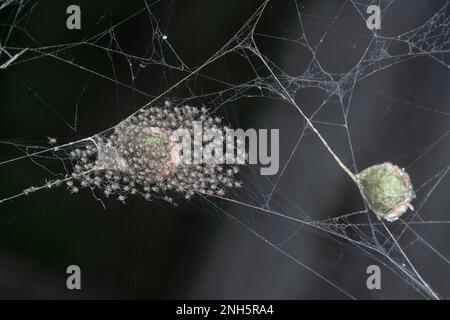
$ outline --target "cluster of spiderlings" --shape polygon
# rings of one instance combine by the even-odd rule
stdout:
[[[242,183],[236,180],[235,176],[238,171],[237,166],[211,162],[199,164],[184,164],[176,165],[172,162],[171,153],[174,143],[170,138],[173,131],[181,128],[189,130],[190,134],[194,136],[194,121],[201,121],[204,129],[223,130],[227,128],[221,125],[221,119],[211,117],[206,108],[198,108],[189,106],[173,107],[167,105],[160,108],[152,107],[144,109],[116,126],[113,133],[107,137],[95,137],[96,145],[74,150],[71,155],[76,159],[73,172],[67,183],[71,192],[78,192],[80,187],[93,188],[101,188],[106,198],[112,195],[117,196],[118,200],[123,201],[130,195],[142,195],[147,201],[156,196],[172,202],[172,198],[166,195],[168,190],[180,193],[187,199],[191,198],[194,194],[206,194],[224,196],[227,189],[241,187]],[[234,148],[235,141],[226,141],[233,144],[227,147]],[[193,145],[192,154],[196,153]]]
[[[82,174],[84,173],[93,171],[95,166],[95,160],[98,152],[97,148],[91,145],[88,145],[82,148],[77,148],[70,152],[71,159],[77,159],[76,163],[74,164],[73,171],[70,177],[66,183],[68,188],[69,188],[70,192],[75,193],[79,192],[79,187],[101,186],[101,181],[98,177],[94,177],[89,174]],[[58,183],[48,182],[46,185],[49,189],[53,185],[59,185],[59,180]],[[77,181],[81,182],[78,184],[75,182]]]

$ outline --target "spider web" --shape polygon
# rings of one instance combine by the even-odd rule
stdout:
[[[406,297],[436,299],[449,297],[450,247],[444,242],[448,237],[448,217],[449,125],[448,95],[450,35],[450,2],[362,1],[321,1],[315,4],[292,1],[282,6],[268,1],[254,5],[244,20],[234,22],[240,26],[222,38],[219,33],[209,48],[196,48],[193,39],[188,50],[183,47],[187,41],[173,27],[177,3],[142,2],[117,17],[113,15],[114,4],[107,3],[101,11],[92,9],[85,27],[68,40],[64,17],[54,22],[60,26],[50,35],[40,34],[39,18],[48,8],[38,1],[11,0],[0,2],[1,21],[0,64],[4,84],[29,95],[35,109],[27,113],[22,98],[2,90],[2,157],[0,167],[7,182],[1,188],[2,229],[13,229],[18,222],[29,216],[21,206],[41,192],[56,193],[46,181],[63,181],[70,176],[73,159],[69,156],[74,147],[86,145],[94,134],[107,134],[118,123],[147,106],[162,105],[167,100],[173,105],[204,105],[213,113],[224,117],[231,127],[280,128],[280,170],[276,176],[264,177],[254,165],[242,168],[243,189],[231,192],[225,197],[199,196],[194,206],[224,216],[278,255],[276,259],[286,259],[296,267],[303,269],[330,292],[318,297],[367,298],[365,283],[367,265],[378,264],[400,283],[391,293],[385,286],[377,298]],[[365,205],[355,184],[336,161],[336,156],[353,174],[373,164],[390,161],[404,168],[411,175],[417,196],[411,210],[395,223],[380,222]],[[365,25],[366,9],[369,4],[378,4],[382,11],[382,29],[370,31]],[[74,85],[65,85],[64,98],[54,98],[53,93],[65,79]],[[114,200],[106,200],[93,193],[94,199],[108,210]],[[26,72],[31,65],[44,79],[44,84]],[[58,137],[57,146],[49,146],[46,136]],[[129,39],[131,30],[140,43],[137,47]],[[177,206],[189,208],[192,204],[180,200]],[[78,200],[92,207],[91,197]],[[353,271],[360,274],[356,286],[352,277]],[[89,5],[81,3],[83,15]],[[62,193],[61,198],[77,197]]]

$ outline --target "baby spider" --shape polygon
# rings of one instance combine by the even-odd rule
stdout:
[[[70,193],[78,193],[79,192],[79,188],[75,186],[74,186],[70,189]]]
[[[57,143],[57,138],[52,137],[48,136],[47,137],[48,142],[51,146],[55,146]]]
[[[49,189],[52,188],[53,184],[51,181],[46,180],[45,183],[45,187]]]

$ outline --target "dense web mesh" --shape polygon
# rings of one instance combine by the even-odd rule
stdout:
[[[280,255],[276,259],[287,259],[336,292],[331,297],[364,298],[365,282],[361,279],[361,291],[354,289],[350,276],[345,276],[345,254],[368,258],[358,271],[364,279],[366,264],[379,264],[409,288],[397,294],[382,293],[381,297],[449,298],[450,248],[447,244],[450,206],[448,191],[449,151],[448,100],[450,33],[450,2],[362,1],[322,1],[318,4],[294,0],[281,6],[267,1],[254,5],[231,35],[218,34],[213,40],[216,49],[196,47],[194,39],[183,39],[171,25],[176,2],[164,7],[159,3],[141,2],[117,17],[111,4],[87,16],[86,26],[68,41],[64,14],[54,20],[58,28],[50,35],[37,34],[44,6],[40,1],[1,0],[0,67],[5,87],[21,87],[34,101],[32,116],[28,116],[20,95],[3,91],[0,167],[6,180],[1,189],[2,228],[13,229],[24,213],[16,208],[17,203],[29,201],[39,193],[65,189],[77,163],[75,151],[91,148],[96,137],[109,137],[114,130],[147,108],[196,106],[206,108],[211,117],[219,117],[231,127],[280,128],[280,170],[276,176],[260,176],[257,166],[245,165],[238,175],[244,186],[219,194],[197,194],[195,206],[224,216]],[[415,193],[414,208],[395,222],[380,221],[366,206],[351,176],[369,166],[387,161],[400,165],[411,175]],[[311,233],[325,244],[325,258],[316,258],[296,245],[305,233]],[[383,25],[379,31],[366,28],[366,7],[371,4],[380,5]],[[65,98],[51,98],[65,80],[75,83],[64,91]],[[91,195],[107,209],[115,199],[106,199],[100,190]],[[166,206],[167,193],[156,192],[154,196]],[[172,205],[187,207],[193,205],[182,197]],[[103,87],[96,82],[108,84],[112,90],[95,97]],[[22,76],[30,65],[39,73],[28,77]],[[177,48],[190,41],[191,53]],[[138,37],[140,46],[136,48],[127,38]],[[397,84],[393,79],[397,74],[403,74]],[[60,197],[78,197],[67,192]],[[145,196],[135,199],[144,203]],[[21,132],[22,125],[30,130]]]

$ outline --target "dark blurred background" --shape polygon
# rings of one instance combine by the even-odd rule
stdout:
[[[113,199],[105,200],[106,209],[86,189],[73,196],[61,187],[34,193],[0,205],[0,298],[75,298],[98,299],[110,298],[253,299],[347,299],[344,291],[359,299],[420,299],[424,297],[383,254],[302,224],[240,204],[198,197],[190,202],[180,200],[177,207],[160,201],[146,202],[140,198],[130,198],[125,205]],[[18,144],[45,145],[48,136],[57,138],[60,143],[81,139],[111,127],[175,84],[219,50],[244,24],[263,1],[219,1],[201,0],[146,3],[142,1],[55,1],[25,1],[19,15],[16,2],[0,11],[0,37],[2,45],[12,48],[39,48],[27,52],[8,68],[0,71],[0,141]],[[416,269],[444,299],[450,297],[449,230],[449,180],[442,172],[449,164],[449,70],[448,47],[438,54],[412,55],[404,44],[387,42],[388,54],[410,56],[384,68],[379,53],[374,54],[376,72],[355,69],[367,48],[375,52],[380,48],[370,44],[372,37],[361,16],[363,2],[323,1],[276,1],[268,3],[255,30],[255,40],[262,54],[279,67],[277,73],[296,78],[311,69],[313,57],[304,44],[317,49],[315,56],[323,69],[337,80],[350,71],[361,73],[349,99],[349,93],[329,97],[321,88],[305,87],[295,91],[295,100],[309,117],[320,108],[315,118],[318,128],[347,165],[354,171],[389,160],[407,169],[418,192],[414,205],[421,210],[414,221],[444,221],[432,224],[414,223],[398,241]],[[237,87],[241,83],[269,76],[259,60],[248,51],[237,50],[210,64],[156,101],[161,104],[166,98],[181,103],[206,104],[234,128],[280,128],[280,165],[285,164],[298,140],[302,138],[267,208],[295,218],[315,220],[332,218],[365,209],[358,191],[315,137],[307,128],[297,110],[269,90]],[[420,27],[445,5],[445,1],[405,1],[381,2],[383,13],[381,35],[391,37]],[[54,175],[26,158],[0,166],[0,198],[6,198],[32,185],[39,186]],[[277,177],[260,177],[258,168],[243,168],[244,189],[229,196],[261,208]],[[346,236],[383,250],[391,247],[381,226],[370,227],[367,221],[377,222],[372,214],[361,213],[356,219],[341,222],[367,224],[346,229]],[[69,32],[66,27],[66,7],[71,4],[81,5],[82,30]],[[65,285],[67,265],[78,264],[82,271],[82,290],[68,291]],[[372,264],[381,265],[383,289],[370,291],[366,286],[366,267]],[[20,156],[21,152],[12,145],[1,144],[0,161]],[[50,170],[66,173],[59,160],[36,159]],[[442,28],[435,32],[443,37],[428,36],[438,45],[450,39]],[[344,122],[343,111],[348,105],[348,132],[341,126],[328,125]],[[333,281],[341,290],[336,289],[301,264]],[[397,261],[403,261],[394,249],[389,255]],[[356,169],[351,156],[349,136],[354,150]],[[401,230],[398,225],[390,227],[397,236]],[[444,6],[444,22],[450,10]],[[8,59],[2,52],[0,64]],[[381,243],[375,244],[373,231]]]

